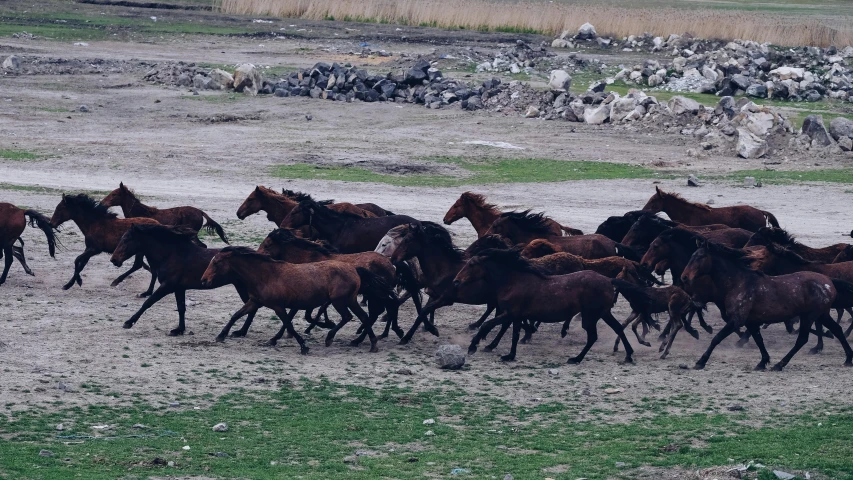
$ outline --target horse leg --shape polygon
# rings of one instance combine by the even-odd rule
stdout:
[[[574,315],[565,321],[561,330],[561,338],[565,338],[568,333],[570,326],[571,323],[575,316]]]
[[[20,262],[26,274],[33,276],[35,275],[29,267],[26,262],[25,254],[24,253],[23,246],[13,246],[12,249],[13,256]]]
[[[624,362],[627,363],[633,363],[632,354],[633,356],[633,349],[624,333],[624,329],[615,318],[609,310],[604,312],[602,318],[605,322],[621,339],[625,347],[626,355]],[[597,331],[597,325],[594,325],[595,330]]]
[[[598,319],[596,317],[592,322],[587,314],[582,314],[582,326],[587,334],[587,340],[586,344],[581,351],[576,357],[569,358],[567,362],[569,364],[579,364],[583,359],[592,346],[597,340],[598,335],[596,323]],[[625,346],[626,351],[630,351],[630,345],[625,337],[624,338],[624,331],[620,338]],[[630,353],[627,353],[628,357],[630,358]]]
[[[75,271],[70,281],[62,287],[64,290],[68,290],[76,283],[82,287],[82,281],[80,274],[88,262],[90,258],[100,253],[99,250],[93,248],[87,247],[82,254],[75,259]],[[8,258],[6,262],[9,262]]]
[[[761,329],[758,324],[748,324],[747,329],[751,334],[756,344],[760,351],[761,359],[759,363],[755,368],[755,370],[766,370],[766,365],[770,362],[770,357],[765,347],[761,333]]]
[[[636,311],[632,311],[628,318],[621,323],[623,330],[635,319],[640,315]],[[619,348],[618,348],[621,341],[618,336],[614,343],[613,351],[614,353],[618,352]]]
[[[138,311],[129,319],[123,324],[123,328],[129,329],[133,327],[145,311],[167,295],[173,293],[175,290],[167,285],[161,285],[149,298],[148,297]]]
[[[306,346],[304,340],[295,330],[293,326],[293,319],[298,310],[294,308],[289,312],[284,308],[280,307],[273,308],[276,314],[283,321],[282,330],[286,329],[291,337],[295,339],[300,347],[300,353],[304,355],[309,352],[309,347]],[[280,331],[277,336],[270,340],[270,344],[274,345],[281,336],[282,332]]]
[[[283,337],[286,331],[292,330],[292,322],[293,318],[297,312],[297,309],[293,308],[288,312],[286,308],[277,307],[275,308],[271,307],[281,321],[282,325],[276,335],[268,341],[268,346],[275,346],[279,340]],[[287,329],[289,325],[291,328]]]
[[[180,289],[175,291],[175,296],[177,305],[177,309],[179,316],[179,322],[178,327],[170,331],[169,336],[176,336],[183,335],[185,331],[185,323],[186,301],[186,290]]]
[[[789,362],[794,355],[807,343],[811,328],[814,318],[800,316],[800,328],[798,336],[794,346],[777,364],[773,366],[773,371],[781,371]]]
[[[372,327],[379,315],[384,309],[382,306],[369,315],[362,309],[357,300],[350,304],[349,308],[361,322],[370,341],[371,345],[370,352],[373,353],[378,352],[377,339]],[[351,346],[358,346],[362,341],[357,339],[351,342]],[[376,303],[375,301],[370,303]]]
[[[700,370],[705,368],[707,362],[711,355],[711,354],[718,344],[736,330],[735,325],[733,321],[728,321],[722,329],[715,335],[706,351],[695,364],[694,369]]]
[[[232,315],[228,322],[216,338],[216,342],[223,342],[236,321],[243,316],[247,314],[249,315],[249,319],[244,323],[243,328],[248,330],[247,324],[251,323],[251,318],[253,318],[259,307],[252,301],[247,298],[244,305],[236,313]],[[239,331],[233,333],[231,337],[241,337],[245,336],[245,332],[240,333]]]
[[[476,352],[479,343],[493,328],[499,324],[503,324],[506,320],[510,318],[506,312],[499,315],[497,315],[492,319],[485,322],[472,339],[468,349],[468,353],[472,354]]]
[[[248,313],[247,319],[239,330],[232,333],[231,337],[245,337],[247,334],[249,329],[260,306],[253,303],[253,307],[240,315],[229,322],[226,329],[222,330],[226,333],[220,335],[222,336],[222,340],[217,337],[217,341],[221,341],[225,338],[233,325],[239,318]],[[249,295],[244,287],[237,284],[234,284],[235,289],[243,302],[244,302],[244,307],[240,309],[243,310],[250,301]]]
[[[648,330],[645,326],[645,321],[648,314],[643,314],[639,315],[637,319],[633,322],[632,326],[632,330],[639,343],[648,347],[652,347],[650,343],[644,340],[644,337]],[[644,326],[644,335],[641,337],[639,333],[637,332],[637,328],[640,323]]]
[[[663,330],[659,335],[658,339],[662,341],[665,341],[671,330],[672,326],[671,324],[667,324]]]
[[[151,273],[151,277],[148,288],[144,293],[139,294],[139,298],[144,298],[150,296],[154,291],[157,280],[157,276],[155,272],[149,269]],[[143,262],[143,268],[145,266]]]
[[[843,332],[844,334],[844,338],[847,338],[853,330],[853,318],[851,318],[851,320],[850,324],[847,329]]]
[[[736,344],[737,347],[742,347],[748,343],[750,338],[751,338],[751,335],[748,330],[741,331],[738,329],[737,333],[740,337]]]
[[[143,255],[137,254],[135,257],[134,262],[130,269],[126,272],[122,274],[111,282],[110,286],[115,287],[123,281],[129,276],[136,271],[143,267]]]
[[[428,319],[425,319],[424,324],[424,330],[427,332],[432,334],[437,337],[440,336],[439,332],[435,326],[435,318],[434,320],[435,310],[429,313]]]
[[[660,358],[662,359],[666,359],[668,355],[675,338],[679,330],[684,326],[684,322],[679,317],[673,318],[671,317],[670,323],[672,326],[669,334],[666,341],[662,343],[659,349],[659,352],[663,352]]]
[[[3,251],[5,255],[5,264],[3,272],[0,276],[0,285],[5,283],[8,273],[9,269],[10,269],[14,259],[11,246],[3,247]]]
[[[817,337],[817,342],[816,346],[809,350],[809,354],[817,354],[822,352],[824,346],[823,343],[824,331],[822,322],[817,322],[815,325],[815,333]]]
[[[516,360],[516,355],[517,347],[519,340],[521,325],[521,320],[513,319],[512,324],[513,328],[512,337],[512,343],[511,348],[509,353],[500,357],[502,361],[506,362]]]
[[[475,330],[479,329],[486,320],[489,317],[496,307],[492,304],[488,304],[486,312],[475,322],[469,325],[469,330]]]
[[[379,316],[385,309],[384,305],[380,305],[376,299],[371,299],[368,303],[368,311],[367,315],[369,318],[369,325],[374,325]],[[358,336],[350,342],[350,346],[357,347],[360,345],[369,334],[368,330],[366,327],[367,322],[362,321],[362,323],[357,332]],[[385,324],[390,326],[390,321]]]
[[[501,324],[501,328],[496,336],[484,349],[485,352],[490,352],[494,350],[499,344],[503,336],[508,329],[511,325],[511,322],[506,321]]]
[[[698,317],[700,325],[708,334],[712,334],[713,333],[713,329],[705,320],[702,312],[702,308],[698,308],[696,311],[696,314]]]
[[[840,342],[846,354],[845,366],[853,366],[853,350],[846,339],[846,335],[843,335],[842,329],[838,323],[833,321],[828,315],[825,315],[818,320],[826,326],[827,330],[831,332]]]

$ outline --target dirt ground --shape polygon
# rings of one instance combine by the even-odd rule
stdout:
[[[49,156],[35,160],[0,160],[0,200],[52,213],[62,191],[108,191],[123,181],[156,206],[192,205],[202,208],[223,225],[236,243],[255,247],[274,225],[258,214],[240,222],[235,211],[255,185],[285,187],[340,201],[369,202],[425,220],[440,221],[448,207],[465,189],[483,193],[503,208],[541,209],[562,223],[591,232],[608,216],[640,208],[653,191],[652,179],[430,188],[315,181],[284,181],[270,175],[271,165],[294,162],[383,165],[398,173],[413,165],[433,165],[423,157],[506,155],[646,164],[656,162],[685,173],[723,173],[735,168],[761,168],[761,162],[722,157],[690,159],[679,136],[617,132],[607,128],[465,112],[455,109],[434,111],[411,105],[322,102],[308,99],[235,96],[233,100],[192,100],[186,89],[150,86],[135,72],[97,75],[3,77],[0,82],[0,149],[28,150]],[[59,287],[71,277],[74,259],[84,248],[78,228],[68,223],[60,237],[65,248],[50,260],[41,231],[29,228],[24,235],[34,277],[25,276],[17,263],[0,291],[0,358],[4,370],[0,402],[15,407],[125,402],[137,396],[156,404],[191,395],[220,395],[238,388],[267,389],[304,376],[367,386],[402,386],[420,389],[459,387],[473,394],[482,392],[521,406],[556,400],[614,412],[608,421],[622,421],[643,413],[619,407],[646,399],[690,398],[667,407],[674,412],[727,411],[741,405],[758,424],[772,412],[793,413],[803,407],[832,409],[852,404],[853,370],[844,369],[841,346],[831,339],[822,355],[809,355],[805,348],[782,373],[750,371],[760,358],[754,344],[738,350],[730,338],[717,349],[705,371],[689,370],[711,338],[680,335],[668,360],[659,360],[656,348],[637,346],[636,365],[621,365],[611,351],[615,334],[600,325],[601,338],[581,365],[565,366],[566,359],[581,349],[585,338],[577,323],[563,340],[556,325],[544,326],[529,345],[520,346],[518,361],[506,365],[497,358],[509,348],[506,340],[494,353],[477,352],[458,373],[438,370],[433,357],[436,347],[447,342],[467,346],[472,334],[465,327],[482,312],[482,307],[455,306],[438,312],[439,339],[420,331],[408,347],[386,339],[376,354],[347,346],[355,327],[345,329],[330,348],[322,346],[322,334],[309,336],[310,354],[302,357],[290,339],[273,348],[261,345],[279,328],[270,311],[262,311],[248,338],[212,342],[224,322],[241,304],[232,288],[189,293],[188,335],[176,339],[165,336],[178,320],[171,297],[149,310],[131,331],[120,326],[143,302],[134,296],[147,287],[148,274],[137,274],[115,289],[108,285],[120,272],[104,254],[91,260],[83,275],[83,285],[66,292]],[[189,38],[160,44],[93,42],[86,48],[63,43],[2,38],[0,52],[60,57],[194,61],[306,66],[341,54],[314,50],[310,56],[296,53],[307,40],[258,40]],[[843,242],[851,227],[848,187],[839,184],[772,186],[752,190],[722,182],[688,190],[681,178],[659,184],[697,201],[714,200],[716,205],[750,204],[774,212],[782,224],[805,242],[817,246]],[[778,360],[795,341],[780,325],[766,329],[765,340],[773,360]],[[463,248],[476,238],[472,226],[463,220],[449,228]],[[525,148],[520,153],[462,143],[474,140],[507,142]],[[259,119],[214,124],[204,119],[225,112]],[[83,384],[122,394],[117,398],[94,394]],[[412,53],[433,48],[422,44],[392,46]],[[404,327],[415,318],[409,303],[400,313]],[[721,327],[720,314],[711,306],[710,324]],[[604,395],[604,386],[622,387],[622,394]],[[629,311],[622,300],[614,311],[623,319]],[[411,368],[413,376],[395,373],[403,367]],[[87,104],[90,113],[74,111]]]

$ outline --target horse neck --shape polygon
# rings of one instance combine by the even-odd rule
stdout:
[[[430,284],[435,285],[439,283],[448,277],[455,277],[464,265],[464,261],[450,257],[451,255],[439,248],[428,245],[417,256],[419,263],[424,274],[429,280]]]
[[[750,292],[744,292],[743,285],[755,280],[759,277],[759,273],[747,271],[734,264],[734,260],[723,258],[718,255],[712,255],[713,267],[710,276],[716,287],[721,290],[726,296],[730,292],[743,292],[750,295]]]
[[[664,199],[662,210],[674,221],[680,223],[683,221],[688,221],[693,215],[706,212],[704,209],[691,203],[679,198],[669,196]]]
[[[293,263],[307,263],[328,260],[334,256],[326,254],[319,251],[290,245],[286,250],[285,256],[282,260]]]
[[[326,209],[320,214],[315,213],[310,226],[320,232],[321,236],[327,239],[337,238],[340,233],[345,230],[344,225],[348,223],[347,219],[342,217],[331,210]],[[362,220],[361,216],[353,219],[356,220]]]
[[[274,271],[278,265],[287,265],[254,258],[246,258],[237,256],[231,258],[230,262],[233,273],[232,277],[253,292],[258,292],[264,288],[268,283],[271,283],[270,279],[277,278],[281,275]]]
[[[84,236],[88,236],[93,229],[100,225],[109,223],[109,220],[114,220],[113,217],[96,218],[88,212],[73,212],[70,219],[76,224],[83,234]]]
[[[128,194],[122,196],[121,208],[125,216],[128,217],[149,216],[156,212],[156,208],[144,205],[134,194]]]
[[[478,233],[478,237],[484,236],[493,223],[500,217],[500,213],[495,209],[486,207],[482,205],[466,204],[464,214]]]
[[[274,197],[267,195],[263,197],[265,200],[260,209],[266,211],[269,217],[279,226],[284,219],[296,205],[296,203],[285,197]]]

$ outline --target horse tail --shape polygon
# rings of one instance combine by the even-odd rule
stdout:
[[[641,259],[640,255],[632,247],[616,242],[615,245],[617,255],[632,261],[639,262]]]
[[[24,215],[29,218],[29,222],[32,227],[36,227],[42,230],[45,234],[47,239],[50,256],[55,258],[55,253],[56,247],[59,242],[55,234],[57,230],[51,224],[49,218],[34,210],[25,210]]]
[[[776,218],[773,214],[767,211],[761,211],[765,218],[769,223],[772,227],[779,228],[780,226],[777,219]]]
[[[410,294],[414,296],[417,295],[420,300],[421,296],[421,286],[413,269],[413,266],[407,261],[396,264],[396,276],[398,285],[405,289]]]
[[[640,279],[646,282],[649,286],[653,285],[662,286],[666,284],[657,278],[654,274],[652,268],[645,266],[641,264],[637,263],[635,268],[637,272]]]
[[[216,233],[226,244],[230,244],[228,240],[224,230],[221,225],[216,222],[209,217],[205,212],[201,212],[206,222],[203,228],[210,233]]]
[[[853,306],[853,283],[837,279],[832,279],[832,282],[837,292],[836,299],[832,306],[839,306],[835,308],[844,308]]]
[[[561,225],[560,226],[561,230],[567,234],[569,236],[582,235],[584,234],[581,230],[568,227]]]
[[[649,312],[655,300],[645,291],[645,287],[642,287],[621,279],[611,279],[611,284],[615,287],[617,292],[621,294],[628,302],[633,310],[638,313],[644,314]]]
[[[362,267],[355,267],[361,281],[361,287],[360,291],[368,301],[373,300],[378,301],[386,307],[390,314],[392,308],[398,306],[399,302],[399,298],[394,291],[394,287],[383,279],[366,268]]]

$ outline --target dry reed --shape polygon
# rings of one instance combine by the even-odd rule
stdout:
[[[689,33],[698,38],[731,39],[745,39],[787,46],[843,46],[853,44],[853,22],[849,16],[828,17],[796,16],[726,10],[661,8],[647,9],[610,6],[569,5],[556,2],[518,2],[495,0],[221,0],[221,11],[232,14],[259,15],[316,20],[328,19],[498,31],[540,33],[553,36],[567,29],[573,31],[586,22],[593,23],[599,34],[620,37],[647,32],[664,36],[674,33]]]

